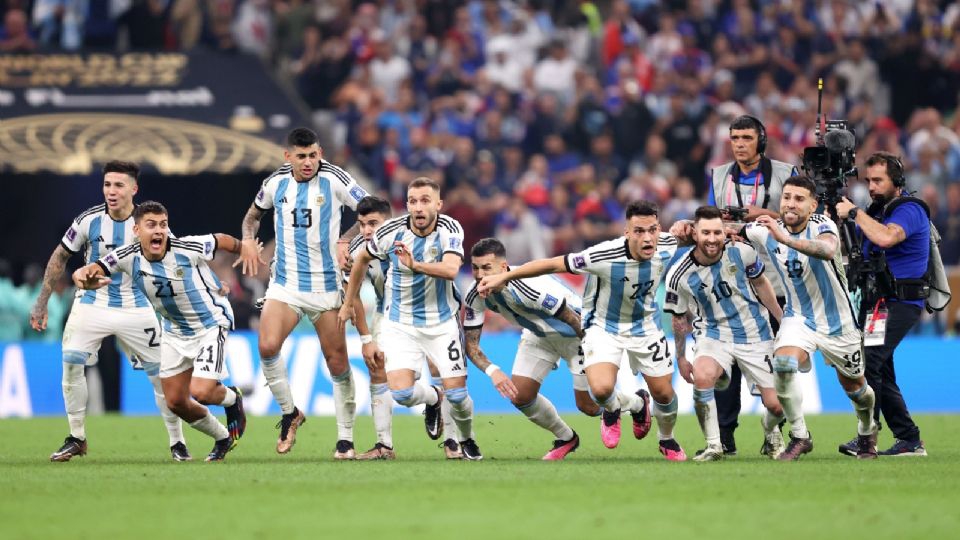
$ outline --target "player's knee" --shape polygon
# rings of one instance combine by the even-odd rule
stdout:
[[[664,385],[658,384],[648,384],[649,391],[654,401],[661,403],[669,403],[673,401],[675,397],[675,394],[672,386],[668,383]]]
[[[518,408],[522,408],[525,406],[532,404],[532,402],[536,400],[538,393],[532,389],[522,387],[518,387],[518,391],[516,397],[511,399],[512,404]]]
[[[200,403],[205,405],[218,404],[214,396],[214,388],[204,387],[191,387],[191,395]]]
[[[445,392],[445,398],[450,402],[452,407],[458,407],[466,401],[469,396],[466,386],[457,388],[447,389]]]
[[[171,395],[167,394],[165,397],[166,404],[168,409],[175,414],[182,417],[187,412],[188,408],[189,397],[184,395]]]
[[[395,402],[403,406],[407,406],[408,407],[413,405],[414,397],[414,387],[412,386],[407,388],[396,390],[391,390],[391,394]]]
[[[78,381],[84,378],[85,372],[85,367],[83,362],[79,363],[73,363],[64,361],[63,366],[63,370],[62,379],[64,382],[71,383]]]
[[[260,336],[258,344],[259,354],[262,359],[277,357],[280,353],[280,351],[284,340],[271,336]]]
[[[607,401],[612,395],[615,389],[614,385],[606,384],[595,384],[591,383],[590,388],[590,393],[594,401],[598,403]]]
[[[773,364],[774,372],[780,374],[796,373],[798,371],[799,359],[793,355],[785,355],[782,354],[774,356]]]

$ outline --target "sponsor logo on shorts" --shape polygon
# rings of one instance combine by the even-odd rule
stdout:
[[[574,268],[580,269],[585,268],[586,264],[585,259],[583,255],[575,255],[572,259],[572,264]]]
[[[368,195],[363,188],[359,186],[354,186],[349,192],[352,197],[358,202],[366,196]]]
[[[558,299],[549,294],[547,294],[542,303],[544,307],[548,309],[552,309],[558,305]]]

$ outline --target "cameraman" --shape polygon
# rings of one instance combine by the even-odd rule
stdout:
[[[764,154],[767,142],[765,127],[759,119],[748,115],[742,115],[733,120],[729,127],[730,144],[735,161],[723,164],[711,170],[707,203],[725,211],[724,219],[738,218],[745,222],[751,222],[761,215],[768,215],[779,219],[779,204],[784,183],[788,178],[797,174],[796,167],[788,163],[766,158]],[[722,446],[726,455],[736,455],[736,445],[734,435],[741,406],[741,371],[735,363],[731,372],[731,383],[726,390],[715,392]],[[778,275],[768,276],[780,303],[784,304],[784,291]],[[728,208],[739,208],[746,212],[741,217],[732,215]],[[764,268],[775,268],[762,249]]]
[[[910,415],[896,380],[893,358],[895,348],[920,318],[924,302],[916,286],[926,276],[930,246],[930,228],[927,208],[923,202],[910,196],[904,189],[905,181],[902,162],[889,152],[876,152],[867,159],[866,177],[873,204],[864,212],[845,198],[836,205],[838,218],[851,218],[863,235],[862,252],[865,260],[875,251],[882,251],[896,285],[876,288],[893,290],[863,291],[860,323],[887,310],[883,345],[864,347],[866,378],[876,395],[875,418],[879,421],[881,411],[896,440],[891,448],[881,451],[879,455],[927,455],[919,430]],[[840,452],[849,455],[851,447],[849,443],[840,446]],[[878,283],[889,282],[882,276],[875,276]]]

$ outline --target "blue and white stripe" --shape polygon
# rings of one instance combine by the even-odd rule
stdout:
[[[582,310],[582,302],[579,296],[553,275],[509,281],[502,291],[490,295],[485,299],[478,294],[475,282],[471,287],[465,298],[466,310],[464,320],[464,328],[482,326],[485,319],[485,310],[490,310],[499,314],[513,324],[522,328],[539,337],[554,336],[575,337],[577,332],[556,316],[565,305],[580,314]]]

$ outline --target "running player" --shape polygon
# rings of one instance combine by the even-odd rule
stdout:
[[[347,357],[345,336],[336,319],[343,291],[340,265],[346,258],[347,245],[356,232],[356,226],[340,238],[341,213],[344,206],[354,209],[366,193],[349,174],[324,159],[316,134],[307,128],[296,128],[288,134],[284,156],[286,163],[265,180],[242,224],[243,239],[241,251],[242,273],[256,276],[260,264],[266,264],[260,258],[255,237],[264,213],[273,209],[276,247],[271,277],[263,307],[258,337],[258,345],[264,376],[282,412],[276,449],[279,454],[289,453],[295,443],[297,430],[306,420],[304,413],[295,406],[288,381],[286,367],[280,357],[281,346],[302,317],[306,316],[314,326],[332,379],[338,437],[335,454],[353,454],[353,426],[355,415],[355,392],[352,373]]]
[[[746,226],[743,233],[752,244],[767,251],[776,265],[777,272],[785,285],[786,301],[783,320],[775,341],[774,372],[777,393],[791,427],[790,440],[779,460],[795,460],[813,449],[812,439],[806,427],[802,410],[802,396],[796,373],[810,370],[810,358],[815,350],[820,349],[826,362],[836,369],[838,380],[852,402],[858,418],[857,457],[861,459],[877,458],[876,441],[878,428],[873,418],[875,394],[865,381],[862,348],[862,335],[855,322],[855,314],[846,292],[847,286],[836,225],[827,217],[814,213],[817,206],[816,185],[807,176],[794,176],[785,181],[780,206],[780,221],[764,215]]]
[[[166,424],[171,455],[178,462],[192,459],[185,445],[180,419],[167,408],[159,377],[160,353],[159,341],[161,330],[154,312],[142,291],[133,286],[130,277],[118,275],[113,276],[113,284],[101,290],[77,291],[63,335],[63,361],[62,390],[70,431],[62,446],[50,456],[50,461],[69,461],[72,457],[85,455],[87,451],[85,420],[88,392],[84,368],[97,362],[97,353],[104,338],[114,335],[135,369],[144,370],[153,386],[155,401]],[[91,263],[110,251],[134,240],[133,227],[134,197],[139,187],[139,166],[131,161],[109,161],[103,168],[103,192],[105,203],[90,208],[76,218],[49,259],[39,294],[31,312],[31,327],[40,332],[47,327],[47,306],[54,284],[58,281],[71,254],[83,251],[86,264]]]
[[[385,368],[393,399],[403,406],[426,405],[425,420],[428,436],[436,441],[442,434],[440,415],[441,400],[450,401],[452,416],[459,429],[461,450],[465,459],[478,461],[483,457],[473,434],[473,404],[466,387],[466,369],[459,322],[460,300],[453,283],[463,259],[463,230],[457,221],[440,213],[442,206],[439,184],[422,176],[410,183],[407,193],[407,207],[409,214],[389,220],[376,232],[372,241],[356,256],[343,306],[338,317],[341,327],[354,316],[353,303],[357,298],[366,267],[372,260],[390,261],[386,276],[383,318],[379,341],[380,348],[386,352]],[[433,359],[439,369],[445,394],[439,387],[428,388],[415,384],[422,367],[424,355]]]
[[[475,283],[466,296],[466,314],[464,322],[465,347],[468,356],[475,365],[490,376],[498,390],[535,424],[553,433],[556,438],[552,448],[542,459],[550,461],[561,460],[579,447],[579,436],[560,416],[548,398],[539,393],[543,381],[550,372],[556,368],[560,359],[565,359],[572,374],[575,398],[578,408],[588,416],[598,416],[601,410],[590,397],[580,340],[583,334],[580,317],[581,299],[553,276],[512,280],[489,292],[485,299],[478,294],[476,287],[484,277],[508,272],[505,246],[494,237],[479,240],[471,249],[471,262]],[[523,329],[510,378],[506,377],[498,366],[490,361],[479,345],[486,309],[496,312]]]
[[[392,416],[393,400],[391,396],[384,367],[385,357],[377,345],[379,339],[384,303],[384,288],[389,261],[373,260],[368,266],[365,278],[372,285],[377,301],[370,326],[366,324],[365,311],[359,297],[356,302],[354,322],[363,344],[363,357],[370,373],[371,408],[377,439],[373,448],[354,457],[360,460],[391,460],[396,458],[392,438]],[[361,232],[351,241],[349,250],[350,261],[344,271],[349,273],[352,261],[373,237],[375,232],[392,214],[389,201],[373,196],[367,196],[357,205],[357,220]],[[451,416],[449,401],[443,400],[441,408],[441,414],[447,438],[442,445],[448,459],[461,459],[462,454],[456,441],[456,428]],[[431,360],[429,366],[435,384],[442,385],[437,369]]]
[[[650,393],[653,398],[653,414],[658,420],[660,452],[670,461],[685,461],[686,455],[673,436],[677,413],[677,399],[672,386],[673,360],[667,340],[661,328],[660,311],[655,295],[669,264],[675,259],[678,243],[674,236],[661,232],[656,204],[640,200],[627,206],[624,238],[603,242],[578,253],[530,262],[504,273],[485,277],[477,287],[479,294],[487,296],[508,281],[564,271],[590,274],[584,295],[583,336],[582,344],[585,355],[585,370],[593,398],[602,407],[601,438],[607,448],[618,446],[621,433],[621,411],[625,409],[632,414],[634,436],[638,439],[645,437],[650,429]],[[627,394],[616,390],[617,374],[625,351],[634,373],[641,373],[649,389]]]
[[[714,389],[722,389],[730,385],[734,363],[738,364],[750,383],[758,387],[765,409],[761,421],[765,434],[765,442],[761,452],[775,459],[783,449],[784,441],[777,424],[783,419],[773,382],[772,356],[774,335],[768,322],[768,309],[778,321],[783,317],[772,285],[763,274],[764,266],[756,251],[746,243],[726,242],[721,210],[712,206],[704,206],[696,210],[694,217],[695,246],[667,272],[664,310],[674,315],[673,325],[679,370],[684,379],[693,384],[695,409],[708,446],[694,455],[694,461],[712,461],[722,459],[724,455],[721,439]],[[684,358],[687,330],[687,319],[692,307],[695,312],[695,359],[692,365]]]
[[[212,437],[216,442],[205,461],[222,461],[245,431],[246,420],[240,392],[220,384],[227,377],[224,356],[227,334],[233,327],[233,312],[229,302],[221,293],[221,283],[206,263],[215,257],[218,249],[233,253],[240,253],[240,241],[224,233],[174,239],[169,237],[167,209],[159,203],[150,201],[137,206],[133,213],[135,242],[113,251],[73,273],[73,280],[79,289],[94,290],[112,283],[110,275],[119,272],[132,279],[139,290],[143,292],[163,320],[163,333],[160,339],[160,361],[159,374],[168,408],[199,431]],[[200,403],[221,405],[225,408],[228,422],[226,427]]]

